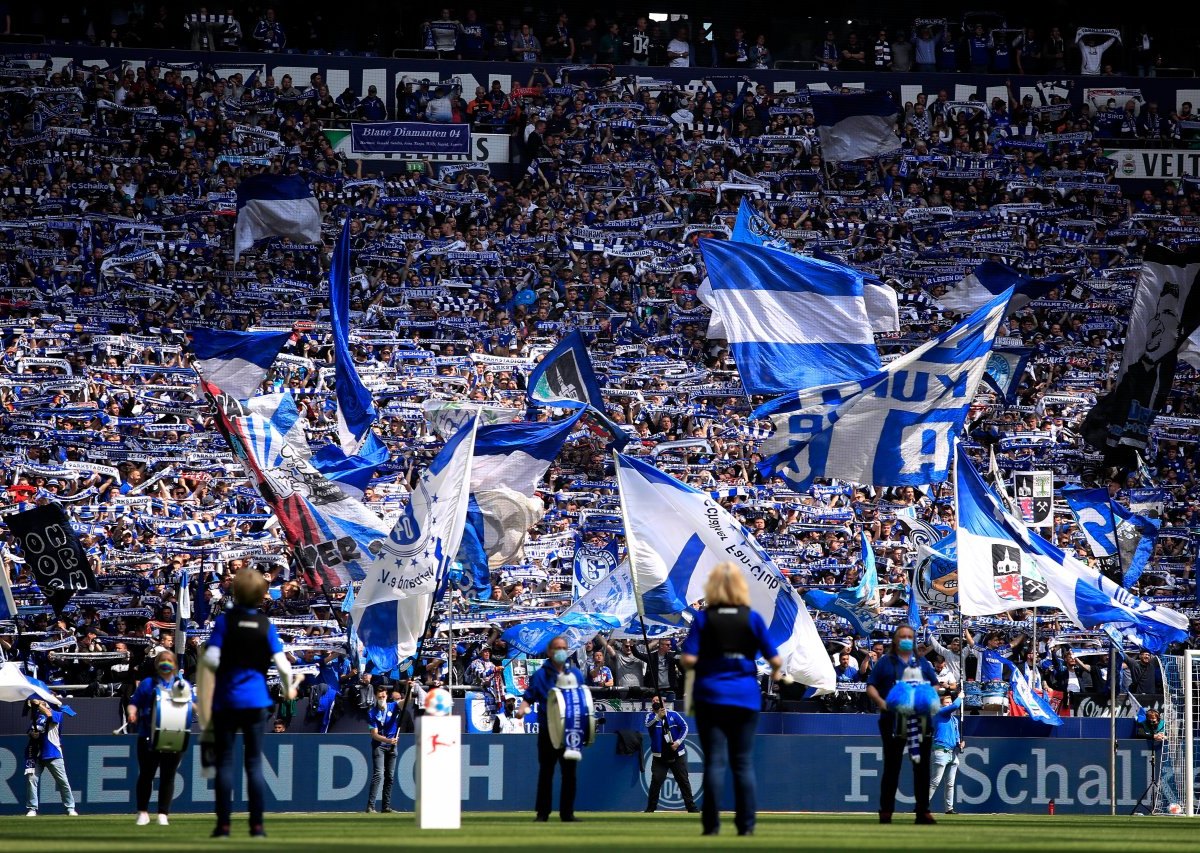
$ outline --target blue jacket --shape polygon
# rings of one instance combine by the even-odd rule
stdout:
[[[960,727],[960,720],[957,712],[961,706],[961,698],[937,710],[934,720],[936,727],[934,737],[934,746],[940,748],[956,751],[961,740]]]
[[[868,684],[874,687],[882,698],[886,699],[895,683],[902,678],[905,670],[910,665],[903,661],[893,652],[884,655],[872,669],[868,678]],[[922,679],[936,688],[939,684],[936,672],[928,661],[915,655],[909,660],[919,667]],[[881,724],[894,726],[896,719],[895,714],[889,710],[881,711]]]
[[[155,696],[160,686],[166,687],[168,683],[163,682],[161,678],[156,676],[144,678],[140,683],[128,703],[137,707],[138,714],[137,729],[138,736],[142,738],[150,738],[153,721],[153,715],[155,707]],[[181,677],[176,674],[170,683]]]
[[[383,709],[375,703],[368,712],[368,726],[371,731],[376,731],[381,735],[388,738],[397,736],[402,708],[400,703],[394,702],[388,702]],[[378,741],[372,741],[372,745],[378,745]]]
[[[649,733],[651,753],[657,756],[662,754],[664,750],[664,726],[669,733],[671,742],[681,744],[678,753],[683,755],[684,749],[682,745],[689,731],[688,725],[684,717],[674,710],[667,710],[664,720],[660,720],[653,711],[646,714],[645,725]]]
[[[530,679],[522,699],[530,705],[546,702],[550,690],[557,686],[558,672],[548,657],[544,662],[542,667],[538,669]],[[567,665],[563,672],[573,674],[579,686],[586,686],[587,682],[582,674],[577,668]]]

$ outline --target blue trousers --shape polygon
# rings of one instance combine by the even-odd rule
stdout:
[[[735,825],[740,833],[752,831],[756,820],[756,781],[753,764],[753,742],[759,715],[758,711],[736,706],[702,703],[697,703],[696,718],[699,737],[704,754],[704,791],[702,809],[702,825],[705,832],[717,832],[720,824],[720,806],[727,767],[732,769],[735,799]]]
[[[390,807],[394,775],[398,753],[396,747],[373,741],[372,758],[372,771],[371,792],[369,806],[373,806],[382,795],[382,808]]]
[[[262,749],[267,713],[267,708],[225,710],[214,713],[214,744],[217,756],[215,788],[217,825],[224,828],[230,826],[234,783],[233,753],[236,734],[241,731],[244,743],[244,766],[247,779],[248,808],[251,828],[262,827],[263,821],[265,783],[262,768]]]

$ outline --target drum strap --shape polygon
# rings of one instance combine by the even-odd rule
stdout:
[[[564,734],[563,739],[563,744],[568,753],[574,752],[580,755],[579,751],[586,742],[587,730],[590,709],[585,705],[585,690],[578,688],[562,690]]]

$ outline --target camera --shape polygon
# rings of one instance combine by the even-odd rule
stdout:
[[[656,698],[652,702],[652,707],[653,711],[657,712],[663,708],[663,704],[661,700]]]

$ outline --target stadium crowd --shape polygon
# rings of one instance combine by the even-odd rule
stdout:
[[[1071,274],[1071,286],[1027,306],[1002,328],[1001,341],[1033,352],[1011,401],[986,391],[971,410],[968,445],[982,468],[992,448],[1001,471],[1052,469],[1059,484],[1096,483],[1158,509],[1164,521],[1138,594],[1195,613],[1194,535],[1199,519],[1197,372],[1183,366],[1145,464],[1132,471],[1103,471],[1078,426],[1117,364],[1142,251],[1154,241],[1194,239],[1200,184],[1168,180],[1132,198],[1123,193],[1101,140],[1114,135],[1187,142],[1191,109],[1142,102],[1090,104],[1062,80],[988,103],[952,100],[944,90],[905,103],[896,154],[867,162],[825,163],[805,90],[771,93],[751,76],[694,91],[590,68],[476,92],[461,114],[511,130],[522,162],[507,181],[480,164],[428,164],[400,173],[336,153],[321,129],[333,120],[385,118],[372,91],[332,97],[318,74],[305,82],[250,73],[217,79],[206,65],[53,69],[25,56],[1,64],[0,293],[3,513],[58,501],[70,512],[104,591],[77,596],[60,619],[44,604],[10,535],[2,555],[22,610],[18,625],[0,622],[0,655],[29,662],[44,680],[83,691],[131,691],[146,660],[173,644],[182,572],[192,585],[185,673],[238,568],[256,564],[272,581],[266,602],[316,702],[326,692],[369,705],[371,678],[395,683],[402,694],[449,681],[491,687],[498,704],[503,627],[563,609],[573,598],[573,550],[617,539],[619,520],[606,436],[579,429],[541,484],[546,514],[530,533],[522,563],[495,568],[486,586],[456,590],[448,604],[457,626],[453,656],[442,632],[408,672],[369,673],[349,654],[339,607],[346,590],[310,591],[297,580],[276,524],[224,445],[189,364],[188,329],[294,329],[263,390],[294,393],[309,439],[319,445],[335,434],[326,252],[349,214],[353,243],[354,358],[381,411],[376,430],[392,454],[363,494],[367,506],[388,520],[397,517],[416,475],[442,444],[425,421],[424,401],[449,398],[524,411],[529,369],[568,329],[582,332],[604,381],[610,419],[632,434],[631,451],[716,497],[753,531],[797,589],[846,589],[861,579],[858,533],[873,541],[881,592],[874,636],[855,638],[843,620],[815,613],[844,683],[861,683],[884,647],[879,637],[904,617],[918,531],[944,536],[956,521],[947,487],[875,489],[833,481],[796,494],[755,470],[762,432],[724,341],[706,337],[709,314],[695,292],[705,274],[696,239],[727,234],[745,197],[794,250],[821,251],[881,277],[899,295],[901,328],[877,339],[886,361],[954,324],[937,301],[980,261],[1002,261],[1030,275]],[[969,621],[982,645],[1004,648],[1054,689],[1082,693],[1106,683],[1096,639],[1072,632],[1053,614]],[[237,181],[261,170],[305,176],[321,204],[325,247],[272,238],[234,260],[232,245]],[[672,641],[653,651],[616,636],[576,652],[595,687],[676,687]],[[962,627],[943,602],[922,601],[930,629],[921,648],[954,683],[978,676],[978,646],[954,646]],[[398,92],[402,119],[428,120],[432,101],[454,97],[454,86],[421,85]],[[1052,532],[1057,543],[1096,563],[1071,515],[1060,505]],[[1144,660],[1123,666],[1123,686],[1145,687]],[[285,725],[297,706],[282,701],[278,713]],[[849,692],[830,705],[857,707]]]

